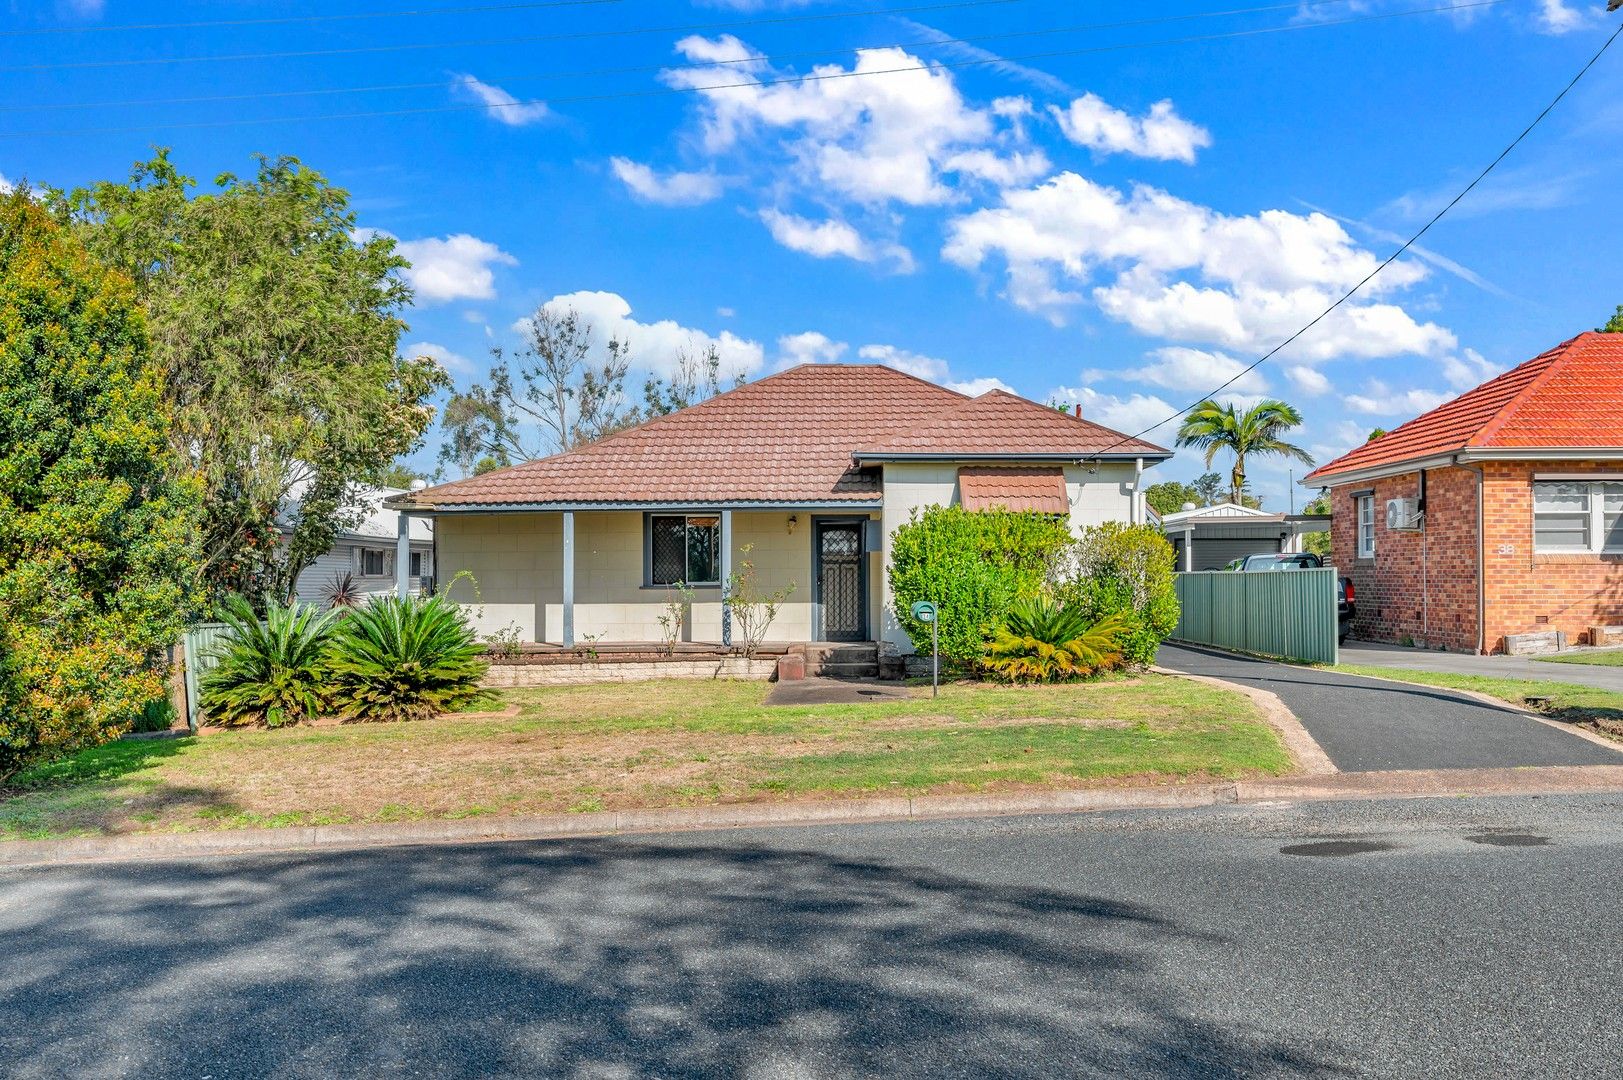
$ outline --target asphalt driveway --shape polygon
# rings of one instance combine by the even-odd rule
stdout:
[[[1540,661],[1518,656],[1485,656],[1417,649],[1377,643],[1350,641],[1341,646],[1341,662],[1346,664],[1505,678],[1556,681],[1590,686],[1623,693],[1623,667]]]
[[[1267,690],[1279,696],[1342,772],[1420,769],[1487,768],[1564,765],[1623,765],[1623,748],[1613,750],[1538,721],[1514,709],[1495,707],[1444,689],[1383,681],[1192,647],[1164,644],[1157,660],[1168,669],[1220,678]]]

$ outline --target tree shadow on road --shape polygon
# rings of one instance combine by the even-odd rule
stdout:
[[[0,1055],[13,1075],[255,1075],[816,1076],[1254,1075],[1339,1073],[1336,1048],[1200,1018],[1158,963],[1167,952],[1198,952],[1215,944],[1152,910],[1090,896],[1081,874],[1074,892],[1003,884],[820,852],[710,843],[702,839],[441,847],[50,870],[0,880],[0,946],[10,961],[0,979]]]

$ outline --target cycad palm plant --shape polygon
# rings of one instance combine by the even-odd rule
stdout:
[[[1014,604],[986,650],[985,666],[999,678],[1016,683],[1072,681],[1119,667],[1124,660],[1120,641],[1127,628],[1120,615],[1114,615],[1090,624],[1084,610],[1078,605],[1063,606],[1044,596]]]
[[[334,641],[331,662],[331,696],[335,711],[344,721],[391,721],[419,719],[465,708],[486,696],[479,683],[488,666],[481,656],[481,646],[459,607],[438,596],[426,598],[377,597],[348,615]]]
[[[1231,473],[1231,501],[1242,504],[1246,480],[1246,459],[1252,455],[1274,455],[1290,457],[1312,466],[1314,459],[1307,451],[1283,438],[1284,433],[1301,425],[1303,417],[1295,407],[1279,400],[1264,400],[1242,413],[1238,412],[1233,404],[1222,405],[1209,398],[1195,406],[1184,418],[1176,439],[1178,447],[1192,447],[1205,450],[1205,464],[1210,467],[1216,454],[1223,449],[1229,450],[1236,456]]]
[[[323,690],[327,650],[332,638],[333,612],[318,612],[312,607],[296,603],[286,608],[271,602],[262,622],[245,599],[233,595],[226,600],[222,615],[231,632],[210,654],[216,665],[200,677],[201,706],[210,719],[226,725],[262,724],[273,728],[318,717],[325,705]]]

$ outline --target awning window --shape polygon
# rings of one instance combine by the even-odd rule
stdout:
[[[998,508],[1015,511],[1034,511],[1047,514],[1068,515],[1070,508],[1063,470],[1060,466],[964,466],[958,472],[960,500],[966,510],[977,511]]]

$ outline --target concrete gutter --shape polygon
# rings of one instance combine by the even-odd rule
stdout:
[[[1623,792],[1623,766],[1573,766],[1507,769],[1368,772],[1220,783],[1121,788],[1094,788],[1010,794],[944,795],[621,811],[374,825],[344,825],[183,833],[161,833],[0,843],[0,869],[90,862],[185,858],[250,853],[328,851],[382,846],[538,840],[687,831],[1189,807],[1232,804],[1609,792]]]

